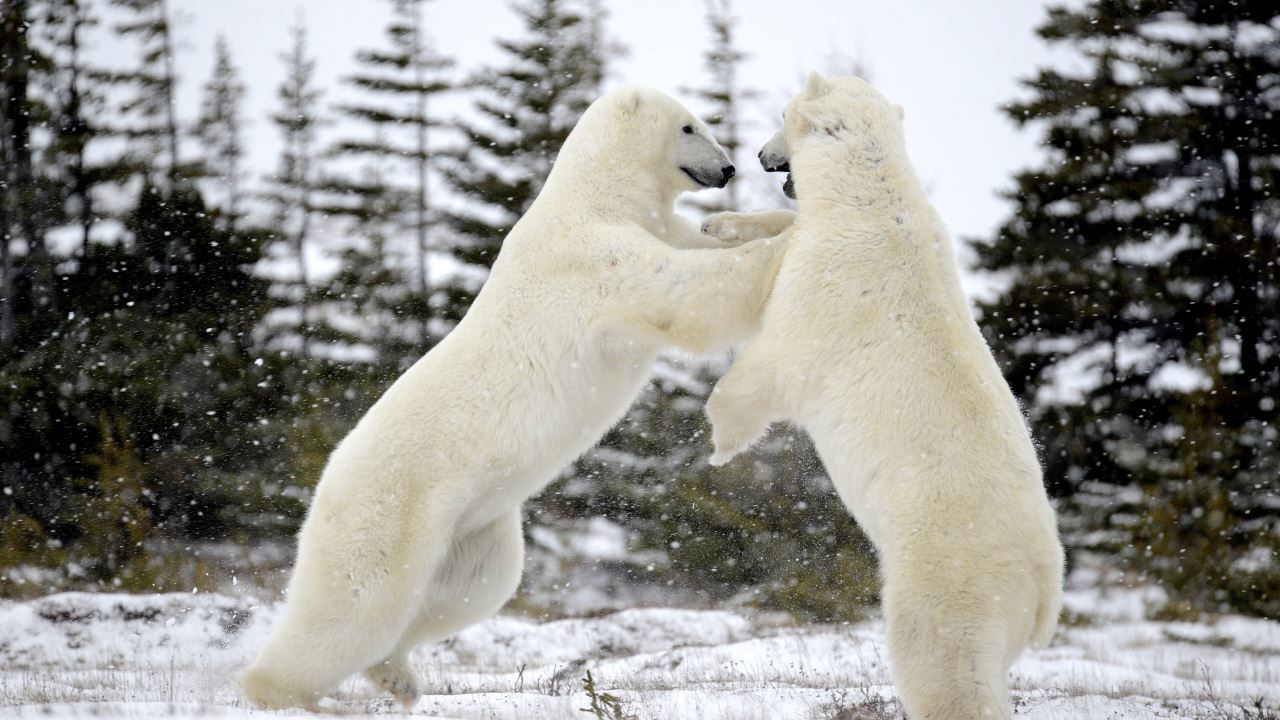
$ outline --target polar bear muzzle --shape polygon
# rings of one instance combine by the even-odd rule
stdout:
[[[789,171],[782,186],[783,193],[786,197],[793,200],[797,199],[793,177]]]
[[[785,128],[778,131],[762,148],[758,154],[762,168],[767,172],[788,172],[787,176],[782,186],[783,193],[790,199],[796,199],[794,183],[790,170],[790,154],[785,135]]]
[[[721,167],[718,178],[711,179],[711,174],[699,171],[682,165],[680,169],[697,184],[703,187],[708,187],[723,188],[734,175],[736,170],[733,164]]]
[[[701,188],[723,188],[734,175],[736,170],[727,154],[720,145],[700,128],[691,123],[683,126],[680,131],[675,149],[675,158],[677,167]]]

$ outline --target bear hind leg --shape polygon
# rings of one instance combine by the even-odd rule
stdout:
[[[470,625],[496,613],[515,592],[522,574],[524,551],[520,509],[514,509],[487,525],[464,536],[453,543],[434,574],[422,605],[415,619],[404,632],[397,646],[386,658],[365,670],[365,677],[405,705],[411,706],[423,693],[421,681],[410,660],[411,651],[421,643],[441,640]]]
[[[891,674],[908,716],[914,720],[1010,720],[1012,712],[1005,647],[1006,628],[996,619],[976,617],[965,619],[952,608],[922,608],[920,596],[905,598],[886,592],[885,605]]]
[[[328,613],[315,610],[302,600],[292,598],[279,625],[275,628],[256,660],[240,677],[240,686],[247,699],[260,707],[281,708],[293,706],[314,707],[321,695],[350,674],[359,670],[392,647],[412,616],[412,598],[420,596],[420,591],[405,587],[386,589],[381,598],[356,612]]]
[[[263,707],[313,706],[320,696],[345,678],[387,658],[414,619],[428,588],[427,582],[441,562],[453,530],[451,521],[432,523],[408,511],[383,517],[380,524],[361,523],[362,517],[342,516],[348,524],[335,526],[328,513],[315,513],[304,526],[299,553],[283,613],[251,666],[239,678],[244,697]],[[385,557],[382,549],[395,548],[417,523],[439,527],[438,542],[427,543],[423,552]],[[354,550],[350,541],[352,525],[361,529],[361,545]],[[366,562],[365,556],[383,557],[381,563]]]

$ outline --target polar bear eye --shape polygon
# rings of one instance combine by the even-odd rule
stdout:
[[[682,132],[686,134],[693,134],[693,127],[690,125],[686,125],[682,127]]]

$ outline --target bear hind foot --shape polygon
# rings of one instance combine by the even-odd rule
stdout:
[[[423,689],[417,676],[411,667],[407,657],[403,657],[396,659],[388,659],[371,667],[364,672],[365,677],[382,690],[390,694],[406,708],[412,707],[423,694]]]
[[[238,679],[242,696],[254,705],[266,709],[283,709],[293,707],[300,707],[312,711],[318,710],[319,693],[313,691],[293,689],[273,678],[259,666],[248,668]]]

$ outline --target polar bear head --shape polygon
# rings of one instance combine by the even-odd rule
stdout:
[[[796,199],[796,181],[790,164],[793,157],[803,154],[811,156],[815,162],[802,163],[807,168],[823,165],[823,160],[843,161],[850,149],[861,150],[870,160],[875,153],[886,151],[885,142],[896,148],[904,145],[902,129],[903,109],[890,103],[867,83],[857,77],[840,77],[824,78],[815,72],[809,75],[804,89],[788,105],[783,117],[784,125],[765,145],[759,153],[760,162],[767,172],[788,172],[783,191],[789,198]]]
[[[724,187],[735,172],[734,165],[704,123],[674,99],[656,90],[640,87],[626,87],[606,94],[594,102],[583,115],[561,151],[561,158],[575,157],[577,162],[568,163],[558,160],[557,165],[571,165],[610,176],[594,178],[594,182],[647,184],[656,179],[662,196],[672,196],[684,191]]]

